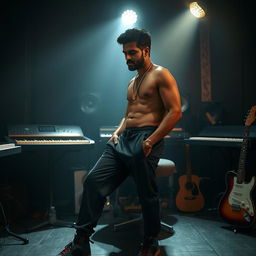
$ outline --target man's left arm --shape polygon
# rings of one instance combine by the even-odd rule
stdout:
[[[160,124],[156,130],[144,141],[143,145],[146,156],[151,152],[150,148],[157,142],[163,138],[173,129],[177,122],[181,119],[182,115],[181,107],[180,96],[177,84],[175,79],[167,68],[163,68],[157,72],[159,72],[157,76],[157,82],[160,96],[165,107],[166,113]],[[145,150],[148,146],[149,150]]]

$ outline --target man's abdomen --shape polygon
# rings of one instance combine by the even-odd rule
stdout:
[[[145,114],[139,113],[135,113],[133,114],[128,114],[128,116],[126,120],[126,127],[136,127],[153,126],[158,126],[160,123],[162,119],[162,117],[156,113],[151,113]]]

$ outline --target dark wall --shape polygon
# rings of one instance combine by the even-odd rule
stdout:
[[[219,5],[213,6],[210,19],[211,27],[211,48],[212,82],[212,90],[213,100],[222,102],[226,113],[224,123],[229,124],[243,124],[244,118],[246,113],[255,103],[255,90],[253,85],[255,82],[255,78],[253,76],[255,65],[255,53],[252,44],[253,31],[250,19],[252,12],[249,6],[242,3],[242,1],[225,1]]]

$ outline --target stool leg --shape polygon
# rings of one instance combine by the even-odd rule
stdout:
[[[128,224],[136,222],[142,220],[142,217],[140,217],[126,221],[122,222],[123,223],[115,224],[114,227],[114,231],[118,231],[119,229],[120,228]]]
[[[175,232],[173,226],[170,225],[162,221],[161,222],[161,226],[162,230],[166,232],[171,234],[172,236]]]

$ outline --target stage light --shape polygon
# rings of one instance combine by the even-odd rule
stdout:
[[[122,21],[124,25],[131,25],[135,24],[137,20],[137,16],[136,12],[135,12],[132,10],[127,10],[125,11],[124,11],[121,18],[122,18]]]
[[[202,18],[205,17],[206,13],[203,7],[202,6],[201,4],[200,6],[198,2],[191,2],[189,5],[190,11],[194,16],[198,18]]]

